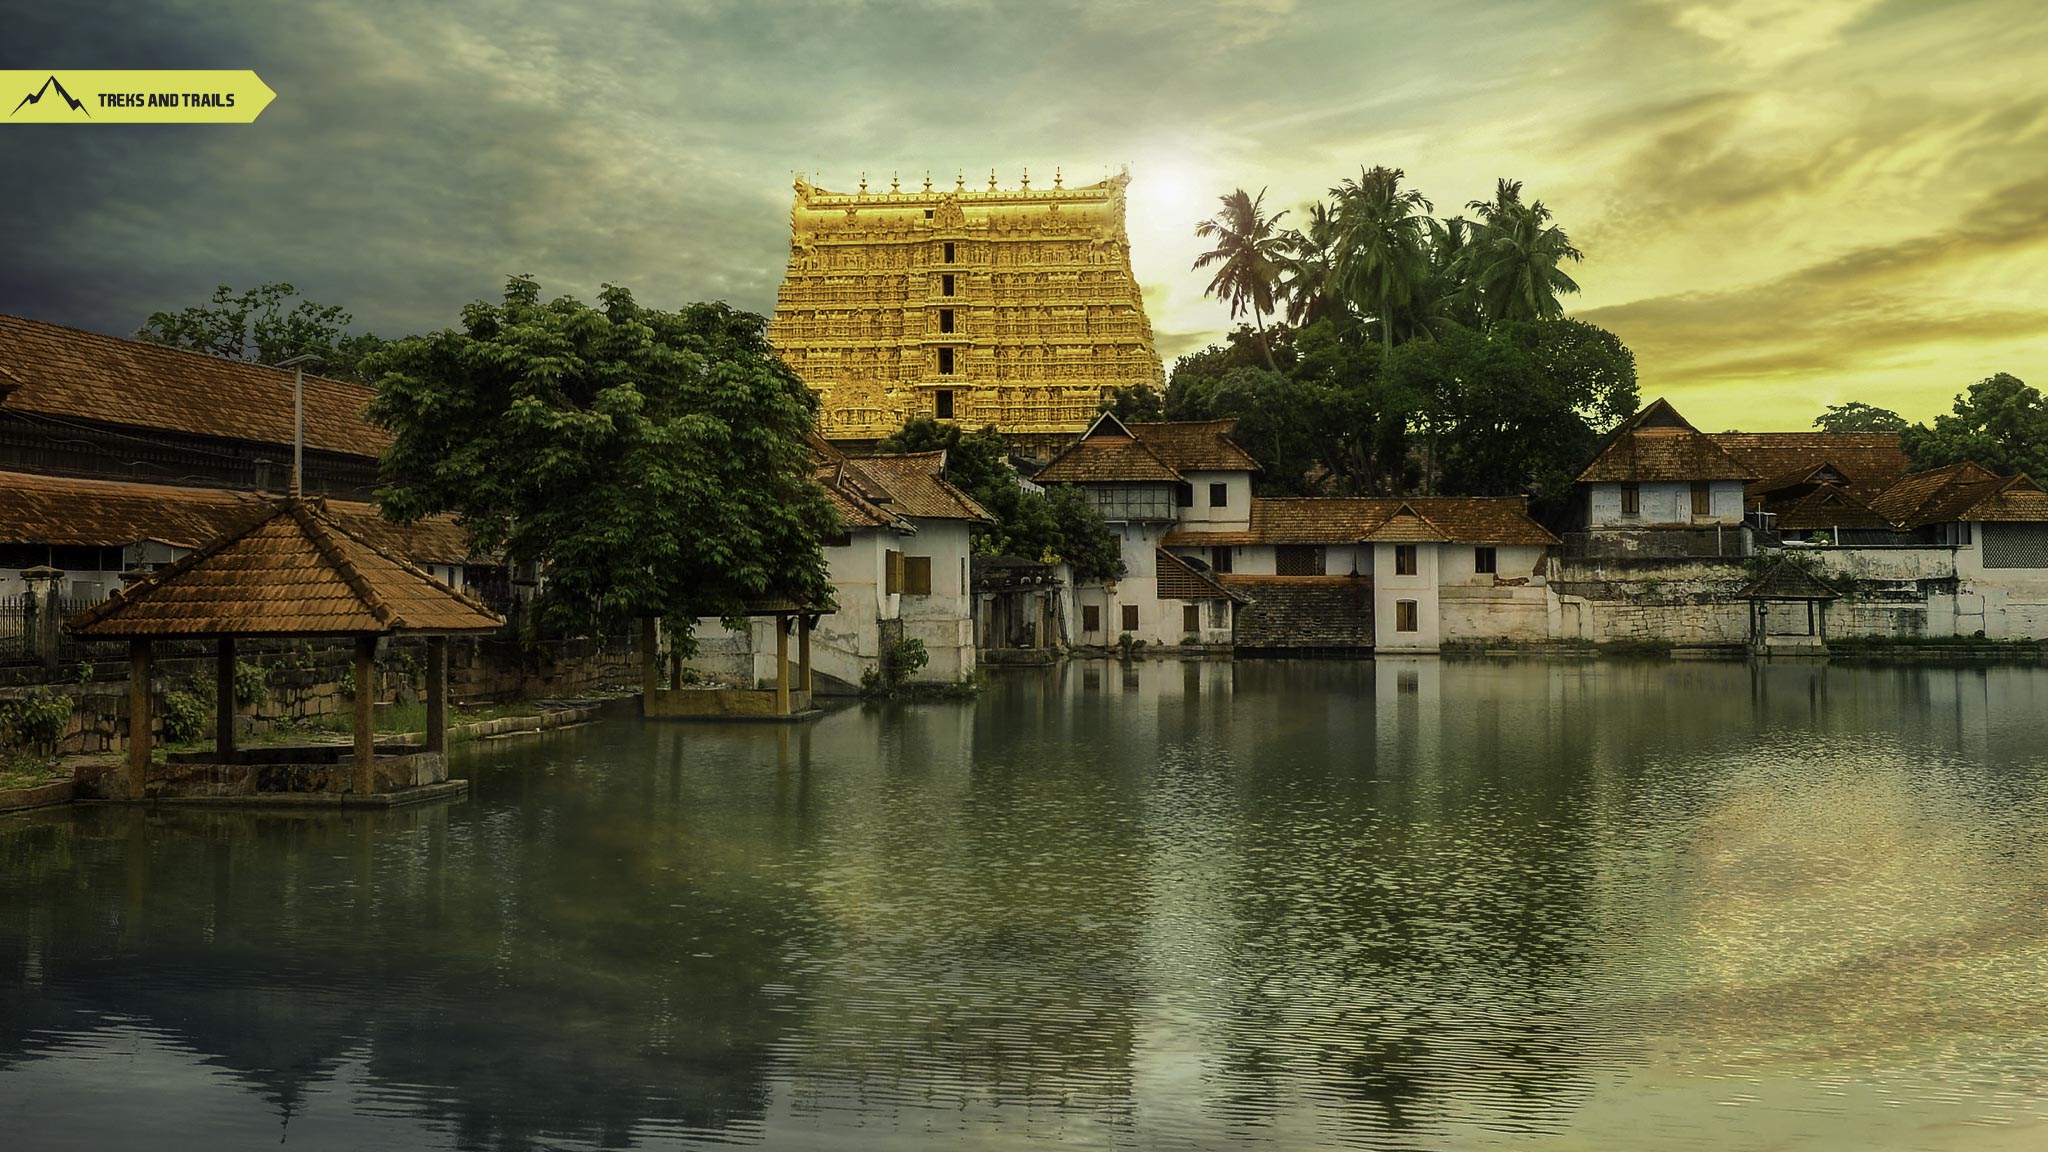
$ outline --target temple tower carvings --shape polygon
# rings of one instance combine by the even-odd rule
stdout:
[[[839,193],[796,181],[790,257],[768,335],[779,355],[822,400],[821,432],[829,438],[870,439],[888,435],[919,414],[1021,436],[1083,431],[1110,389],[1137,384],[1163,385],[1163,373],[1131,267],[1124,218],[1126,174],[1082,187],[1031,188],[1028,176],[1019,190],[967,189],[963,178],[951,189],[903,191]]]

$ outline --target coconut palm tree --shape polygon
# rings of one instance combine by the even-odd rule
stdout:
[[[1331,190],[1340,242],[1335,270],[1344,294],[1354,304],[1377,319],[1383,346],[1391,350],[1398,326],[1413,327],[1417,293],[1428,277],[1427,223],[1432,204],[1418,192],[1400,188],[1404,170],[1375,167]]]
[[[1541,201],[1525,204],[1521,198],[1522,183],[1500,178],[1493,201],[1473,201],[1467,206],[1477,214],[1466,262],[1466,278],[1487,322],[1559,318],[1565,310],[1557,297],[1580,290],[1575,281],[1558,266],[1565,260],[1580,261],[1583,253],[1572,246],[1565,231],[1550,222],[1553,215]]]
[[[1285,234],[1276,228],[1285,211],[1268,216],[1261,213],[1265,188],[1254,198],[1241,188],[1219,198],[1223,211],[1195,226],[1196,237],[1216,239],[1216,247],[1195,259],[1194,270],[1219,265],[1205,293],[1229,304],[1232,320],[1250,310],[1258,330],[1261,348],[1270,369],[1277,371],[1263,325],[1263,315],[1276,311],[1275,289],[1286,244]]]
[[[1343,311],[1336,271],[1336,262],[1340,237],[1336,218],[1327,204],[1319,201],[1310,206],[1307,230],[1291,230],[1286,233],[1283,253],[1279,260],[1281,293],[1284,297],[1289,322],[1299,328],[1325,318],[1336,317]]]

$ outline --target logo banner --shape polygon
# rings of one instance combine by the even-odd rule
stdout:
[[[0,70],[0,123],[118,124],[123,123],[250,123],[277,95],[250,70]]]

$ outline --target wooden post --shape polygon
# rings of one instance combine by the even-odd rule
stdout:
[[[658,637],[657,618],[650,616],[642,617],[640,637],[641,681],[643,700],[643,715],[658,691],[658,668],[657,659]]]
[[[129,668],[130,688],[128,791],[131,799],[143,799],[146,795],[146,784],[151,752],[150,640],[138,637],[131,639]]]
[[[236,750],[235,737],[236,706],[234,677],[236,661],[236,644],[233,636],[220,636],[217,643],[216,695],[216,754],[222,763],[232,763]]]
[[[374,706],[376,695],[373,662],[376,640],[373,635],[364,634],[356,636],[354,676],[355,681],[354,724],[355,792],[359,795],[369,795],[375,791],[375,753]]]
[[[447,750],[447,636],[435,635],[427,639],[426,688],[427,715],[426,746],[428,752],[445,754]]]
[[[787,616],[778,614],[774,618],[775,622],[777,659],[776,664],[777,671],[776,684],[778,715],[791,715],[790,684],[788,661],[788,647]]]
[[[813,617],[802,614],[799,618],[799,666],[798,689],[807,694],[812,692],[812,639]]]

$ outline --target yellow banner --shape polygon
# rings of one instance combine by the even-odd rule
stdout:
[[[70,70],[50,71],[0,70],[0,123],[250,123],[277,95],[250,70]]]

